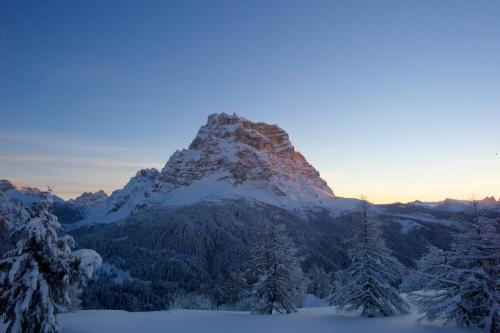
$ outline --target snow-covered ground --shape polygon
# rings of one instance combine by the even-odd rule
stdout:
[[[266,316],[252,315],[247,312],[186,310],[129,313],[124,311],[106,310],[91,310],[65,314],[59,316],[64,333],[97,333],[102,332],[137,333],[173,332],[192,333],[201,332],[206,333],[235,332],[248,333],[285,332],[289,333],[302,332],[312,333],[329,332],[351,333],[355,332],[386,333],[398,332],[437,333],[482,332],[474,329],[461,329],[454,327],[443,327],[438,324],[418,323],[414,320],[419,316],[415,314],[386,318],[373,318],[369,319],[349,316],[338,314],[333,307],[312,307],[302,309],[296,314]]]
[[[62,333],[173,333],[177,332],[188,333],[218,333],[222,332],[253,333],[279,332],[296,333],[302,332],[311,333],[331,332],[348,333],[400,333],[478,333],[485,332],[477,329],[463,329],[451,326],[442,327],[440,323],[416,322],[419,315],[415,313],[414,307],[410,305],[412,313],[407,315],[383,318],[362,318],[353,314],[339,313],[335,307],[327,306],[328,301],[318,299],[311,295],[306,295],[304,306],[298,313],[290,314],[276,314],[271,316],[253,315],[248,312],[232,311],[180,310],[141,312],[129,312],[117,310],[87,310],[59,315],[58,319],[62,327]],[[4,332],[5,328],[0,321],[0,333]]]

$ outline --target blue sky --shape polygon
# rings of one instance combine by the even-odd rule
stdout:
[[[452,1],[229,1],[0,1],[0,177],[31,185],[56,184],[56,192],[65,197],[72,197],[83,191],[103,189],[109,192],[122,186],[141,167],[161,167],[176,149],[186,148],[210,113],[238,113],[251,120],[276,123],[289,132],[293,143],[319,171],[338,195],[352,197],[363,193],[376,202],[442,199],[446,197],[466,198],[473,192],[480,196],[500,194],[500,0]]]

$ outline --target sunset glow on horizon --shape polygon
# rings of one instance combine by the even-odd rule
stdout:
[[[108,193],[120,188],[142,168],[162,168],[176,149],[187,148],[210,113],[235,112],[252,121],[276,124],[289,133],[291,142],[320,173],[337,196],[358,198],[362,194],[375,203],[443,200],[447,198],[468,199],[473,192],[478,198],[500,194],[500,1],[362,1],[363,5],[338,1],[310,2],[294,0],[270,2],[217,1],[115,2],[31,2],[5,1],[0,4],[0,178],[43,189],[55,185],[55,193],[66,199],[75,197],[84,192],[102,189]]]

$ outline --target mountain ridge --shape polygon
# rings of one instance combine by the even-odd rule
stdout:
[[[187,205],[202,201],[245,200],[260,202],[294,210],[324,208],[335,214],[355,209],[358,199],[348,199],[336,197],[333,191],[319,173],[291,143],[288,133],[277,125],[251,121],[236,114],[221,113],[209,115],[206,123],[202,125],[187,149],[178,150],[172,154],[161,171],[153,168],[139,170],[122,189],[116,190],[109,196],[101,190],[94,193],[86,192],[74,199],[66,201],[56,196],[54,202],[74,205],[79,211],[73,219],[84,217],[78,225],[97,222],[115,222],[147,208]],[[35,188],[18,186],[7,180],[0,180],[0,192],[5,193],[7,197],[31,204],[40,190]],[[426,202],[416,201],[405,204],[453,212],[465,211],[469,205],[468,201],[451,199],[446,199],[440,202]],[[490,209],[500,209],[500,200],[496,201],[494,197],[487,197],[481,201]]]

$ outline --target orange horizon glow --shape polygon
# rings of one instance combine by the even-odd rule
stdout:
[[[426,188],[420,188],[408,191],[404,193],[396,192],[396,188],[387,185],[379,184],[372,184],[370,187],[365,184],[360,184],[341,182],[336,186],[331,180],[326,179],[337,197],[350,198],[359,199],[362,194],[371,202],[375,204],[406,203],[415,201],[432,202],[438,202],[446,199],[469,200],[474,196],[478,199],[492,196],[497,200],[500,198],[499,191],[494,188],[499,189],[500,185],[493,183],[482,190],[469,190],[463,186],[458,186],[454,189],[442,189],[435,187],[430,195]],[[94,192],[102,190],[109,195],[114,191],[123,188],[128,180],[128,178],[121,183],[96,183],[76,184],[54,183],[48,184],[38,183],[29,184],[15,180],[10,181],[20,187],[35,187],[43,191],[48,186],[54,187],[54,193],[65,200],[73,199],[85,192]]]

